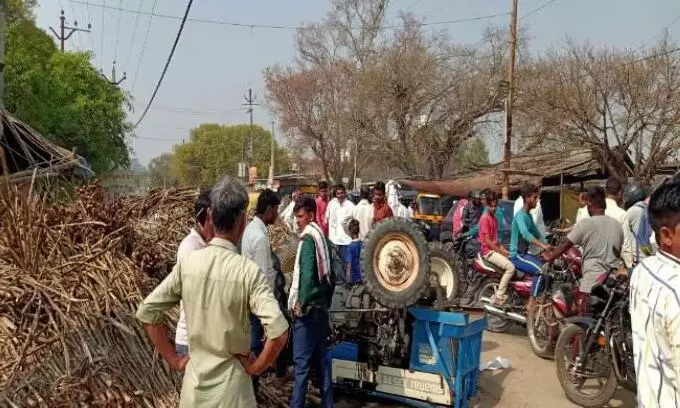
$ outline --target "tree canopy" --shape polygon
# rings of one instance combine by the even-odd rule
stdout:
[[[89,54],[80,52],[59,52],[50,35],[35,26],[31,16],[30,8],[14,8],[7,29],[7,52],[5,62],[5,108],[55,144],[70,150],[75,149],[76,153],[84,157],[96,173],[104,172],[129,165],[130,151],[125,137],[130,125],[126,120],[126,113],[130,100],[129,96],[103,78],[91,64]]]
[[[211,186],[226,175],[237,176],[238,170],[238,163],[242,161],[244,141],[248,147],[250,140],[250,125],[235,125],[203,124],[191,130],[189,142],[174,146],[174,154],[170,161],[171,176],[177,177],[181,184],[191,186]],[[272,136],[270,132],[257,125],[253,125],[253,149],[254,165],[258,170],[258,178],[267,178],[270,159],[270,153]],[[286,150],[275,143],[275,172],[279,174],[290,170],[291,162]]]

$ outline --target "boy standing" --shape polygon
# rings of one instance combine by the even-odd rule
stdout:
[[[680,396],[680,290],[678,286],[680,271],[680,181],[672,181],[659,187],[651,196],[648,209],[651,224],[656,236],[658,250],[654,256],[647,257],[638,264],[631,277],[630,290],[631,319],[637,386],[638,408],[656,408],[676,406]]]
[[[347,281],[350,284],[360,283],[362,279],[360,267],[360,258],[362,242],[359,238],[360,226],[359,221],[352,219],[348,225],[348,231],[351,238],[351,242],[348,246],[344,254],[344,258]]]

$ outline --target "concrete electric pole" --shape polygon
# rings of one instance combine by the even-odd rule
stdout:
[[[509,199],[510,162],[512,154],[512,116],[513,102],[515,91],[515,65],[516,55],[517,33],[517,14],[518,0],[511,0],[512,4],[510,30],[509,53],[508,80],[508,93],[505,104],[505,124],[504,128],[505,132],[504,157],[504,180],[502,192],[503,199]]]
[[[275,157],[275,144],[276,146],[275,137],[275,123],[273,120],[271,123],[271,139],[270,148],[271,146],[270,153],[270,163],[268,180],[269,188],[273,188],[274,184]]]
[[[248,163],[248,167],[252,166],[254,161],[253,138],[253,107],[260,104],[255,103],[256,96],[253,96],[252,88],[249,88],[247,92],[244,96],[245,102],[243,105],[248,107],[246,113],[250,114],[249,115],[250,123],[250,141],[248,153],[248,157],[244,157],[244,162]],[[243,149],[245,153],[245,140]]]
[[[73,22],[74,27],[66,26],[65,23],[66,19],[64,15],[64,11],[61,9],[60,24],[60,33],[57,33],[51,26],[49,27],[52,32],[55,36],[60,42],[60,50],[63,52],[65,49],[65,41],[69,39],[74,32],[80,31],[89,33],[91,28],[91,24],[89,22],[87,29],[78,28],[77,20]],[[66,32],[68,29],[68,33]]]
[[[100,71],[100,73],[107,81],[113,85],[117,86],[121,84],[127,77],[126,78],[126,73],[124,70],[122,78],[118,80],[116,80],[116,61],[113,61],[112,71],[112,75],[111,79],[107,78],[103,71]]]

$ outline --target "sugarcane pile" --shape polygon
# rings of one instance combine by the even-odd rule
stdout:
[[[190,189],[174,189],[153,192],[141,198],[125,199],[107,198],[101,186],[95,183],[79,189],[74,201],[64,204],[51,204],[43,197],[0,184],[0,406],[72,407],[77,406],[176,406],[178,399],[178,378],[156,357],[141,326],[134,319],[134,312],[143,296],[153,288],[172,266],[177,246],[191,224],[191,207],[197,191]]]

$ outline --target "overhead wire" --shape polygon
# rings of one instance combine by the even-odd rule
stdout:
[[[117,52],[119,39],[121,22],[122,12],[123,11],[119,11],[118,19],[117,24],[115,41],[113,61],[114,65],[117,59]],[[122,9],[122,0],[119,0],[119,4],[121,9]]]
[[[150,30],[152,19],[153,21],[153,14],[155,10],[157,0],[153,0],[152,8],[147,26],[146,32],[142,44],[140,55],[138,58],[137,64],[134,75],[131,89],[131,93],[135,94],[134,93],[135,88],[139,74],[141,65],[143,61]]]
[[[559,0],[550,0],[546,2],[531,10],[519,18],[519,20],[521,20],[527,18],[532,15],[540,11],[554,3]]]
[[[104,46],[105,24],[105,12],[107,8],[106,5],[106,0],[101,0],[103,1],[101,25],[100,47],[100,51],[99,60],[100,70],[104,69],[103,68],[104,58],[105,51],[104,53]]]
[[[139,0],[139,6],[138,11],[135,18],[134,27],[132,32],[130,44],[127,50],[126,56],[124,60],[124,64],[123,66],[127,67],[132,50],[134,47],[134,42],[138,28],[139,19],[141,14],[140,13],[144,2],[143,0]]]
[[[91,32],[88,32],[87,34],[89,45],[90,43],[90,51],[94,52],[94,41],[92,37]],[[90,14],[89,5],[85,5],[88,26],[92,22]]]
[[[307,26],[293,25],[279,25],[257,24],[235,22],[212,19],[190,18],[186,20],[197,23],[213,24],[238,27],[253,29],[255,28],[272,29],[292,30],[305,29],[311,29]],[[421,22],[416,25],[423,26],[444,25],[462,23],[496,18],[510,15],[509,11],[495,14],[485,15],[474,17],[449,20],[429,22]],[[130,13],[136,13],[136,11],[128,9],[102,5],[79,0],[71,0],[79,4],[89,4],[94,7],[100,7]],[[148,15],[161,18],[170,19],[182,20],[182,17],[171,15],[152,12],[141,12],[141,14]],[[394,25],[385,25],[380,27],[380,29],[391,29],[405,27],[401,23]]]
[[[151,97],[142,114],[130,131],[132,131],[137,128],[144,118],[148,112],[159,90],[163,80],[171,62],[180,39],[192,5],[194,0],[189,0],[185,12],[169,55],[166,62],[156,86],[154,91]]]

